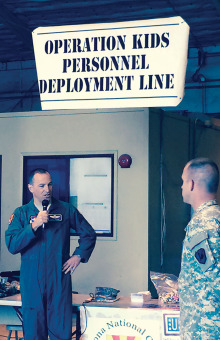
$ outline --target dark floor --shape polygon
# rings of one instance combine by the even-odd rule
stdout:
[[[4,340],[8,338],[9,332],[10,331],[6,330],[6,325],[0,325],[0,340]],[[23,332],[19,331],[18,333],[18,337],[21,338],[23,337]],[[15,332],[13,331],[11,335],[11,339],[15,339]]]

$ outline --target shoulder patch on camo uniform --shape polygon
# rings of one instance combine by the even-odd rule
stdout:
[[[207,259],[205,249],[203,248],[201,248],[195,252],[195,256],[197,260],[200,264],[205,264]]]

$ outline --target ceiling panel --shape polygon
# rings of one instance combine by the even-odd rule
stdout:
[[[110,22],[159,18],[174,16],[181,16],[190,25],[190,32],[189,47],[199,48],[220,45],[220,0],[152,0],[154,1],[118,0],[67,1],[35,0],[30,1],[16,0],[0,0],[0,62],[34,59],[31,32],[36,28],[40,26],[68,25],[92,23]]]

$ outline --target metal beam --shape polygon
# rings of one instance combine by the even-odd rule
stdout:
[[[220,17],[220,0],[212,0],[215,7],[218,12],[218,13]]]
[[[10,30],[17,38],[23,45],[25,49],[33,49],[32,38],[31,32],[22,20],[21,20],[14,14],[4,5],[2,0],[0,2],[0,22],[6,26],[8,30]]]

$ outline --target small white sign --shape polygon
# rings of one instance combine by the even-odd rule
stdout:
[[[59,109],[74,109],[144,107],[177,106],[183,98],[187,58],[189,27],[181,17],[171,17],[171,18],[112,23],[48,27],[39,27],[33,31],[33,40],[42,110]]]

